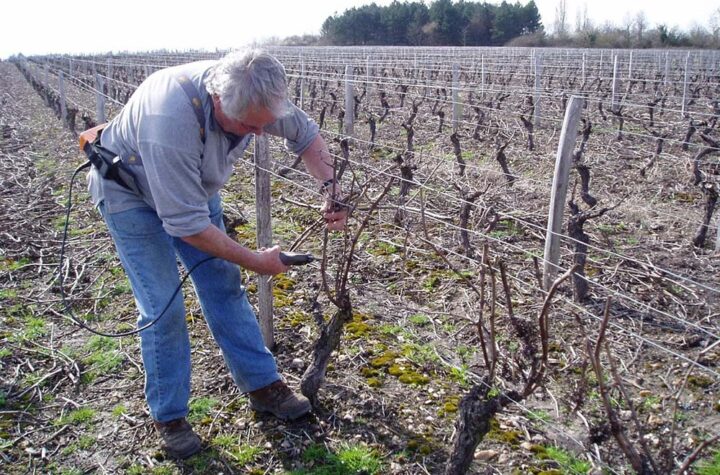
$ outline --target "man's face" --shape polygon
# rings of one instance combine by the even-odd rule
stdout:
[[[232,133],[239,136],[250,134],[261,135],[265,126],[272,124],[276,119],[269,109],[252,107],[247,110],[241,120],[229,118],[222,109],[220,99],[214,96],[213,98],[215,119],[222,129],[226,132]]]

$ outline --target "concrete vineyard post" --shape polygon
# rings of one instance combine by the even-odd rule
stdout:
[[[370,56],[366,56],[366,88],[368,100],[369,100],[371,88],[371,69]]]
[[[535,80],[534,103],[534,116],[533,125],[535,129],[540,128],[541,124],[540,116],[541,114],[541,104],[542,80],[542,56],[538,54],[539,55],[535,55],[535,65],[534,70]]]
[[[353,76],[352,67],[349,65],[345,65],[345,104],[344,127],[345,135],[352,137],[354,132],[354,90],[352,82]]]
[[[531,51],[530,57],[529,70],[529,74],[534,74],[536,68],[535,57],[535,51],[533,48]]]
[[[101,77],[98,73],[95,73],[96,93],[96,120],[98,124],[106,123],[105,104],[104,87],[104,83]]]
[[[61,119],[63,123],[67,124],[67,113],[66,100],[64,78],[64,73],[60,69],[58,79],[58,87],[60,98],[60,109]]]
[[[584,100],[577,96],[571,96],[566,109],[565,115],[558,148],[552,187],[544,254],[544,261],[543,284],[545,290],[549,289],[557,275],[560,251],[560,235],[562,228],[564,211],[568,186],[570,169],[572,164],[572,156],[577,136],[577,128]]]
[[[453,133],[457,133],[460,114],[461,106],[459,102],[459,67],[457,63],[453,63],[452,68],[452,100],[453,104],[452,109],[452,125]]]
[[[267,137],[263,135],[256,135],[254,141],[256,196],[257,244],[259,248],[269,248],[272,244],[272,235],[270,207],[271,203],[270,176],[270,158]],[[258,275],[258,301],[260,326],[265,346],[270,349],[274,348],[273,303],[272,285],[269,281],[268,276]]]
[[[300,84],[300,109],[304,109],[305,99],[305,64],[304,57],[301,57],[301,61],[300,76],[299,80]]]
[[[485,89],[485,63],[484,59],[485,57],[483,54],[481,57],[481,78],[480,97],[484,99]]]
[[[586,54],[587,53],[583,52],[582,59],[582,84],[585,84],[586,80]]]
[[[681,111],[681,116],[685,117],[686,113],[686,106],[687,90],[688,84],[689,70],[690,52],[688,52],[685,61],[684,74],[683,91]]]
[[[617,103],[617,86],[618,80],[617,82],[618,70],[618,59],[617,55],[614,56],[613,67],[612,92],[611,95],[611,109],[613,112],[616,111]]]

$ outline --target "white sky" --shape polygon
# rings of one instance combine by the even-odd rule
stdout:
[[[283,37],[307,33],[318,34],[323,22],[328,16],[354,6],[366,5],[370,0],[209,0],[189,3],[185,0],[98,0],[8,0],[2,4],[3,23],[0,29],[0,59],[19,53],[27,55],[51,53],[80,53],[118,51],[143,51],[163,48],[183,50],[192,48],[197,49],[234,48],[270,37]],[[609,21],[618,25],[643,10],[650,27],[660,22],[686,30],[695,24],[707,27],[711,16],[720,6],[719,0],[566,0],[568,26],[575,27],[576,9],[587,5],[588,16],[596,25]],[[546,30],[551,32],[558,0],[536,0]],[[377,5],[388,5],[392,0],[376,0]],[[491,4],[500,0],[489,0]]]

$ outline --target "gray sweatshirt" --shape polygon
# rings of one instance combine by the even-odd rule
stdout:
[[[143,197],[138,196],[111,180],[103,180],[93,166],[88,176],[89,191],[95,206],[104,201],[106,211],[112,214],[138,207],[151,206],[157,213],[169,235],[179,237],[193,235],[206,229],[210,224],[208,201],[228,181],[235,163],[250,141],[252,135],[241,136],[225,133],[214,120],[212,99],[203,84],[216,61],[200,61],[157,71],[146,79],[137,89],[122,110],[102,133],[102,146],[122,157],[136,177]],[[319,129],[316,123],[297,107],[290,105],[290,113],[265,128],[265,132],[285,138],[286,148],[299,156],[306,150],[317,136]],[[206,118],[206,139],[203,145],[200,133],[200,125],[188,97],[176,79],[179,75],[186,75],[198,90]]]

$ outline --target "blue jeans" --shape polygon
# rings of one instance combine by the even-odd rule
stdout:
[[[200,265],[190,276],[208,326],[221,351],[234,380],[241,391],[248,392],[264,387],[280,379],[273,355],[264,345],[258,323],[241,282],[241,272],[235,264],[216,258]],[[168,235],[155,211],[148,206],[110,214],[101,202],[99,209],[106,222],[123,266],[129,278],[139,313],[138,325],[142,326],[156,319],[170,300],[180,281],[177,257],[187,270],[209,255],[175,237]],[[152,417],[157,421],[164,422],[187,416],[190,392],[191,366],[190,346],[182,292],[178,292],[162,318],[156,324],[141,332],[141,351],[145,372],[145,393]],[[210,217],[213,224],[224,231],[221,200],[218,194],[209,200]]]

